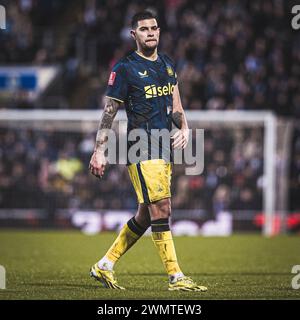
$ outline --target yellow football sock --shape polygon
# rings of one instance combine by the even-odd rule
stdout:
[[[142,235],[145,231],[146,230],[141,230],[141,229],[136,223],[135,219],[131,219],[128,223],[124,225],[115,241],[106,253],[105,255],[107,258],[115,263],[127,250],[129,250]],[[135,232],[131,230],[134,228]]]
[[[158,250],[160,256],[168,274],[168,275],[172,275],[177,273],[181,273],[181,270],[178,264],[173,240],[171,231],[155,232],[152,231],[152,238],[154,243]]]

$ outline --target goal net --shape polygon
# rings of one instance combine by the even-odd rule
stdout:
[[[92,153],[101,111],[65,110],[2,110],[0,114],[0,133],[1,151],[0,173],[1,177],[0,210],[0,221],[2,225],[14,226],[26,222],[29,226],[52,225],[66,227],[72,225],[78,226],[91,233],[118,228],[137,209],[136,199],[125,165],[108,165],[104,178],[101,182],[89,173],[88,164]],[[172,223],[174,232],[178,234],[199,235],[228,235],[234,232],[262,232],[266,237],[285,231],[288,193],[288,173],[292,126],[289,122],[276,118],[271,112],[227,111],[186,111],[187,119],[191,130],[203,129],[204,137],[201,146],[201,151],[204,162],[202,173],[195,175],[185,175],[186,164],[174,165],[172,177]],[[126,133],[126,115],[124,111],[119,111],[112,127],[121,135]],[[191,142],[194,146],[198,141],[193,138]]]

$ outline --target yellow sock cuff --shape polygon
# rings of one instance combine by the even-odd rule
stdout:
[[[152,232],[152,239],[155,241],[162,241],[173,240],[171,231],[165,231],[163,232]]]
[[[124,231],[122,232],[126,233],[133,238],[137,240],[137,238],[138,240],[141,236],[132,231],[126,223],[123,228]]]

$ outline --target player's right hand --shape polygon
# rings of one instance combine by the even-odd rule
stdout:
[[[99,178],[102,178],[104,174],[106,163],[107,165],[107,161],[103,152],[95,150],[91,158],[89,166],[89,169],[92,174]]]

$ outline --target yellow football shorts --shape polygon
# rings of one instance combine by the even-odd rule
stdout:
[[[171,192],[170,188],[171,186],[172,164],[166,162],[162,159],[155,159],[151,160],[142,161],[139,163],[130,164],[128,167],[130,178],[135,190],[139,203],[144,203],[148,204],[162,199],[171,197]]]

